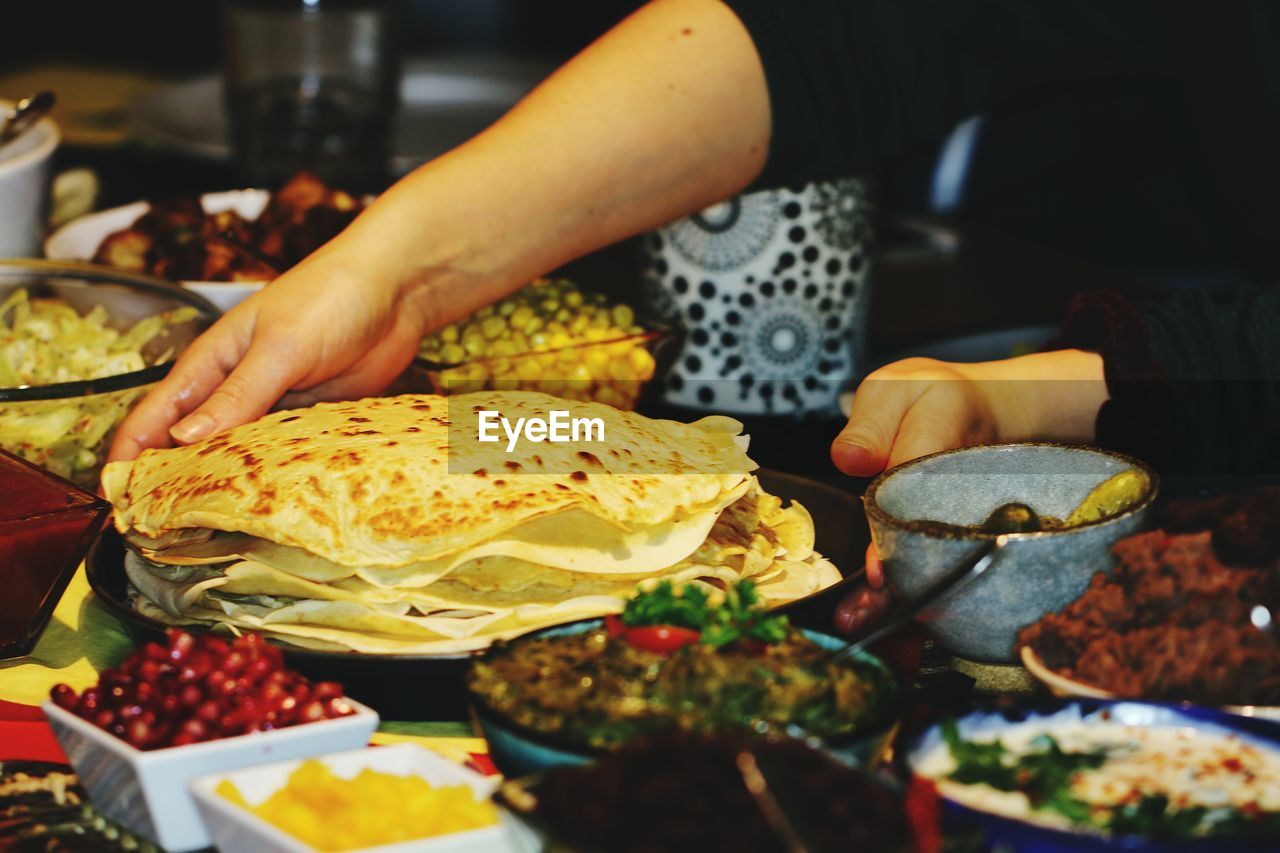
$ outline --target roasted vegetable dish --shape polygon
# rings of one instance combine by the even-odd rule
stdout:
[[[788,730],[830,739],[850,735],[881,720],[892,689],[887,675],[856,663],[832,663],[828,652],[778,616],[768,616],[756,608],[750,581],[728,590],[723,603],[712,605],[702,590],[691,586],[676,594],[667,583],[634,598],[621,618],[607,620],[604,627],[573,633],[525,638],[500,645],[471,668],[468,687],[486,708],[525,728],[593,749],[612,749],[636,738],[672,731],[698,732]]]
[[[343,230],[363,208],[363,202],[347,192],[330,188],[309,172],[301,172],[271,196],[261,214],[251,221],[231,210],[207,214],[198,198],[185,198],[154,202],[129,228],[107,236],[97,249],[92,262],[135,272],[144,272],[173,281],[231,282],[242,281],[269,281],[288,269]]]

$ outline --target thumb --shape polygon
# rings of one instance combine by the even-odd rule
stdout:
[[[903,417],[914,399],[903,392],[915,384],[867,379],[857,390],[848,422],[833,442],[831,452],[832,461],[842,472],[854,476],[872,476],[883,470],[888,460]]]

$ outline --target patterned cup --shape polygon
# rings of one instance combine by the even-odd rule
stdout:
[[[867,184],[853,178],[790,189],[767,190],[735,197],[651,233],[645,240],[645,280],[650,309],[672,324],[688,330],[678,357],[665,379],[662,399],[675,406],[744,414],[798,414],[835,411],[837,395],[857,376],[863,354],[869,281],[871,226]]]

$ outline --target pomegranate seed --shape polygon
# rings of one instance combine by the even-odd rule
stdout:
[[[229,675],[237,675],[241,673],[249,663],[249,660],[244,653],[237,651],[233,651],[225,657],[221,668]]]
[[[178,662],[183,661],[190,653],[194,647],[195,641],[191,634],[184,632],[175,630],[171,630],[169,634],[170,640],[169,657],[171,661]]]
[[[316,699],[323,700],[337,698],[343,696],[343,690],[342,685],[336,682],[328,681],[315,684],[313,690],[313,695]]]
[[[267,657],[259,657],[251,662],[246,669],[245,676],[254,681],[258,681],[275,671],[275,665]]]
[[[61,683],[54,686],[51,691],[51,697],[55,704],[62,708],[69,710],[75,706],[77,701],[76,691],[66,684]]]
[[[186,684],[178,695],[181,706],[187,708],[194,708],[204,699],[203,694],[199,687],[194,684]]]
[[[116,715],[114,711],[107,709],[101,709],[94,715],[92,720],[94,724],[103,729],[108,729],[116,723]]]
[[[182,723],[179,732],[179,736],[186,735],[195,740],[203,740],[208,734],[208,728],[205,723],[198,719],[191,718]]]
[[[197,679],[208,674],[218,667],[215,658],[210,654],[203,652],[196,652],[189,658],[189,665],[194,671]]]
[[[324,718],[324,706],[318,701],[312,700],[301,706],[298,711],[298,719],[302,722],[314,722]]]
[[[150,736],[151,732],[150,726],[143,720],[137,718],[128,726],[127,738],[130,743],[136,747],[141,748],[145,746]]]

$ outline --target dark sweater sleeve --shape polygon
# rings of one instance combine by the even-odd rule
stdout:
[[[1183,293],[1139,309],[1115,294],[1089,293],[1076,297],[1057,345],[1096,350],[1103,355],[1110,399],[1098,414],[1097,437],[1100,443],[1147,459],[1172,476],[1258,476],[1269,481],[1280,474],[1280,287],[1245,287],[1227,297],[1215,298],[1203,290]]]
[[[919,139],[943,137],[958,121],[1020,96],[1043,93],[1046,86],[1118,76],[1162,75],[1170,65],[1171,38],[1153,0],[1050,0],[725,0],[747,28],[761,58],[769,88],[773,127],[770,156],[758,185],[773,186],[865,172]]]

